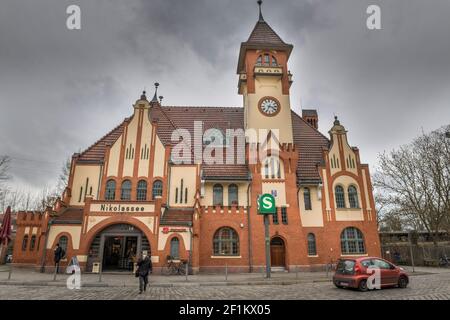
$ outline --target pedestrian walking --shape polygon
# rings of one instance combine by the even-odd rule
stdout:
[[[65,252],[64,251],[60,246],[58,242],[54,251],[54,260],[56,271],[56,273],[59,273],[59,265],[60,261],[64,256]]]
[[[136,274],[135,276],[139,278],[139,294],[143,294],[141,293],[146,290],[148,282],[148,276],[152,271],[152,263],[150,258],[146,251],[143,251],[142,254],[137,263],[137,267]]]

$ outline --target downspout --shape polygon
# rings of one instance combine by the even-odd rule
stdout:
[[[46,255],[47,251],[48,237],[51,225],[53,224],[53,219],[49,219],[47,226],[46,234],[45,238],[45,242],[42,259],[41,260],[41,264],[40,273],[44,273],[45,271],[45,267]]]
[[[251,227],[250,208],[249,193],[251,186],[250,182],[247,189],[247,205],[248,225],[248,246],[249,266],[249,272],[252,273],[253,271],[253,265],[252,261],[253,259],[252,254],[252,250],[251,231]]]

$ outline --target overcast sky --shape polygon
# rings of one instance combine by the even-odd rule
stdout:
[[[33,190],[54,184],[65,159],[92,144],[132,113],[132,105],[144,87],[152,94],[154,81],[158,81],[166,105],[242,106],[242,97],[237,94],[236,68],[240,42],[246,41],[258,18],[256,0],[130,0],[124,1],[2,0],[0,4],[0,154],[12,156],[12,187]],[[294,80],[291,90],[291,106],[298,113],[301,107],[319,109],[319,129],[327,135],[335,113],[349,132],[349,143],[360,148],[362,160],[375,168],[378,153],[408,142],[423,131],[429,131],[450,123],[450,0],[333,1],[327,0],[265,0],[263,6],[263,16],[285,42],[295,45],[289,64]],[[380,5],[382,12],[382,30],[371,31],[366,28],[366,8],[371,4]],[[71,3],[81,6],[81,30],[67,30],[66,25],[66,9]]]

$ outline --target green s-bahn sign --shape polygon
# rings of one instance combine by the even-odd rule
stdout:
[[[263,215],[270,214],[275,214],[276,212],[275,199],[271,194],[264,194],[258,197],[258,213]]]

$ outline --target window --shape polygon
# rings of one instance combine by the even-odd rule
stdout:
[[[106,185],[105,200],[114,200],[115,198],[115,194],[116,182],[113,180],[108,180]]]
[[[68,240],[67,236],[62,236],[60,237],[58,242],[61,249],[65,251],[63,252],[67,252],[67,248]]]
[[[206,145],[218,146],[222,146],[227,145],[226,137],[223,133],[221,129],[212,128],[207,130],[206,130],[204,134],[203,143]]]
[[[264,175],[265,179],[281,179],[281,174],[280,161],[278,157],[268,157],[264,162]]]
[[[131,181],[127,180],[126,180],[122,183],[121,194],[121,200],[131,200]]]
[[[175,238],[172,238],[170,244],[170,254],[173,259],[179,259],[179,240],[176,236]]]
[[[216,206],[222,206],[223,204],[223,189],[222,185],[218,184],[215,184],[213,188],[213,205]]]
[[[225,227],[220,229],[215,233],[213,241],[213,255],[230,256],[235,256],[239,255],[239,241],[237,233],[232,229],[228,227]]]
[[[308,188],[304,188],[304,196],[305,210],[312,210],[311,199],[310,193],[310,189]]]
[[[309,256],[313,256],[317,255],[316,245],[316,241],[315,236],[313,233],[309,233],[307,237],[308,244],[307,242],[308,248],[308,254]]]
[[[272,57],[272,61],[271,66],[273,67],[277,67],[278,66],[276,58],[273,56]]]
[[[35,248],[36,241],[36,237],[34,234],[31,238],[30,245],[30,251],[33,251]]]
[[[262,56],[258,56],[256,64],[258,66],[262,65]]]
[[[379,259],[372,259],[372,265],[381,269],[391,269],[391,265],[387,262]]]
[[[144,201],[146,200],[147,190],[147,183],[145,180],[141,180],[138,182],[137,189],[137,200],[140,201]]]
[[[365,249],[364,240],[362,232],[358,229],[354,227],[348,227],[342,231],[341,236],[341,248],[342,254],[365,254]]]
[[[232,184],[228,186],[228,205],[238,205],[238,187],[236,184]]]
[[[336,204],[337,208],[345,208],[345,201],[344,190],[342,186],[336,186],[335,188],[335,192]]]
[[[287,209],[286,207],[281,207],[281,213],[282,223],[284,224],[288,224]]]
[[[26,235],[23,237],[22,246],[22,251],[24,251],[27,249],[28,241],[28,237],[29,239],[28,235]]]
[[[267,54],[265,54],[264,57],[264,65],[268,65],[266,66],[270,65],[270,56]]]
[[[356,187],[352,185],[348,187],[348,196],[350,208],[357,208],[359,207],[358,200],[358,195]]]
[[[278,215],[278,210],[276,210],[276,211],[272,216],[273,225],[274,224],[279,224]]]

